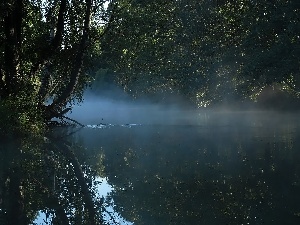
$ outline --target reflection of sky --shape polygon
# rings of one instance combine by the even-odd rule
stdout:
[[[115,206],[113,199],[108,200],[110,201],[105,201],[105,209],[102,215],[103,216],[103,220],[109,225],[131,225],[134,223],[125,220],[118,212],[116,212],[114,208]],[[96,180],[97,183],[96,190],[98,194],[98,197],[103,197],[105,198],[115,189],[108,183],[107,178],[97,177]],[[46,214],[44,212],[40,211],[39,212],[37,217],[32,224],[37,225],[46,225],[51,224],[52,217],[48,218],[46,218]]]
[[[47,220],[46,215],[44,212],[40,211],[39,210],[37,218],[34,220],[33,224],[36,225],[46,225],[51,224],[52,217],[48,218]]]
[[[108,203],[110,204],[105,207],[105,212],[103,214],[103,218],[106,223],[110,225],[130,225],[134,224],[134,223],[127,221],[118,213],[114,210],[115,205],[113,200]]]
[[[116,212],[114,208],[115,206],[113,199],[109,200],[111,201],[105,201],[105,210],[102,215],[105,222],[110,225],[129,225],[133,224],[133,223],[126,221],[120,214]],[[101,197],[105,197],[109,195],[114,189],[113,188],[110,184],[108,184],[107,178],[103,178],[99,177],[95,179],[97,180],[95,181],[99,182],[99,185],[97,185],[97,191],[99,196]]]

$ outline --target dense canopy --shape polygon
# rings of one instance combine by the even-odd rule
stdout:
[[[275,86],[294,94],[298,95],[299,87],[299,14],[300,4],[297,0],[285,1],[255,1],[251,0],[231,1],[180,1],[135,1],[127,11],[123,11],[121,18],[109,32],[102,44],[103,51],[106,60],[112,63],[120,74],[119,80],[126,88],[139,94],[143,91],[154,92],[165,90],[182,93],[197,101],[200,106],[205,106],[215,101],[230,99],[236,99],[255,98],[265,86]]]
[[[10,124],[26,124],[30,121],[49,121],[55,117],[62,117],[77,100],[82,100],[82,93],[93,78],[101,81],[103,76],[110,76],[127,91],[135,96],[152,93],[167,94],[180,94],[203,108],[215,102],[234,100],[256,99],[266,86],[272,87],[275,93],[299,97],[299,17],[300,3],[296,0],[256,1],[250,0],[230,1],[188,1],[184,0],[164,1],[113,0],[101,1],[67,1],[9,0],[1,3],[0,34],[1,41],[0,68],[0,109],[2,114],[9,118]]]
[[[220,164],[216,161],[208,165],[216,171],[201,183],[193,184],[196,189],[189,189],[188,177],[184,176],[181,184],[182,192],[164,192],[168,212],[174,212],[179,217],[183,215],[175,206],[181,201],[174,202],[174,196],[181,198],[182,202],[194,206],[190,201],[195,195],[208,196],[204,189],[209,190],[222,204],[214,207],[214,212],[227,214],[229,218],[248,219],[247,208],[239,207],[239,201],[231,195],[222,195],[219,189],[215,189],[215,178],[224,180],[223,190],[230,190],[232,184],[241,191],[235,194],[250,205],[260,197],[277,198],[279,203],[285,196],[277,193],[293,191],[288,205],[291,209],[297,201],[295,187],[299,188],[298,173],[283,173],[276,176],[277,171],[298,171],[296,150],[299,143],[297,134],[294,140],[290,134],[298,133],[287,122],[281,139],[276,128],[264,147],[261,140],[257,141],[257,149],[261,149],[257,159],[251,156],[256,148],[251,136],[243,143],[236,135],[219,140],[212,131],[207,138],[201,133],[178,132],[174,127],[166,131],[166,138],[156,131],[152,134],[141,132],[147,138],[155,138],[149,142],[135,136],[127,130],[122,130],[128,137],[106,132],[112,139],[104,137],[100,141],[117,144],[106,153],[113,159],[111,166],[103,164],[104,154],[99,149],[89,155],[69,137],[76,132],[77,127],[57,128],[63,124],[79,123],[65,116],[75,104],[83,100],[83,93],[90,84],[98,88],[109,88],[117,84],[133,96],[179,96],[199,107],[206,107],[216,104],[230,104],[234,102],[258,101],[265,106],[272,106],[279,101],[282,109],[293,103],[299,103],[300,91],[300,25],[300,0],[227,0],[223,1],[193,0],[47,0],[2,0],[0,5],[0,208],[0,223],[15,224],[32,224],[41,209],[47,216],[53,215],[52,224],[103,224],[103,214],[106,210],[104,198],[96,196],[97,177],[101,177],[105,166],[112,171],[116,171],[125,178],[123,167],[130,170],[138,168],[133,184],[140,195],[144,195],[145,185],[154,185],[152,196],[154,200],[161,195],[161,187],[173,186],[177,189],[180,180],[171,176],[164,181],[156,170],[165,163],[156,151],[167,153],[160,145],[166,140],[171,141],[168,151],[184,160],[177,150],[183,148],[183,153],[191,155],[187,148],[195,142],[191,138],[197,139],[203,148],[196,146],[194,150],[201,163],[194,165],[195,171],[203,173],[208,149],[222,149],[215,152],[219,158],[227,162],[227,155],[220,154],[225,146],[231,146],[234,150],[225,151],[233,156],[235,148],[238,152],[239,164],[249,171],[244,178],[225,176],[218,178]],[[144,168],[154,173],[149,176],[140,176],[144,183],[138,179],[142,168],[129,165],[139,156],[131,146],[131,140],[134,147],[141,141],[140,150],[147,149],[140,157],[147,159],[148,149],[152,151],[154,160],[159,166],[154,168],[152,163],[145,163]],[[132,208],[124,210],[129,217],[137,221],[136,211],[141,209],[154,214],[151,204],[157,201],[141,202],[135,193],[131,199],[118,196],[121,200],[135,202]],[[265,161],[265,169],[253,176],[253,168],[246,158],[246,152],[257,166]],[[270,190],[265,184],[265,176],[271,174],[275,184]],[[177,169],[179,163],[175,162],[163,169],[164,174]],[[268,114],[267,130],[278,121]],[[197,177],[188,170],[193,164],[187,164],[181,172]],[[299,217],[300,213],[296,206],[297,211],[287,214]],[[292,181],[291,189],[281,188]],[[266,136],[253,135],[257,140]],[[275,155],[283,154],[285,161]],[[194,190],[194,196],[190,195],[189,190]],[[175,143],[174,139],[180,140],[180,144]],[[97,147],[104,145],[94,142]],[[118,128],[132,126],[127,124]],[[189,129],[187,125],[180,128]],[[242,122],[244,118],[235,121]],[[259,124],[258,131],[262,130]]]

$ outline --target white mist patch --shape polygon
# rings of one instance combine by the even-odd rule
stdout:
[[[80,105],[74,107],[72,113],[67,116],[85,125],[87,125],[91,128],[107,128],[107,126],[118,125],[129,126],[129,127],[143,124],[144,125],[182,125],[193,124],[195,123],[194,119],[196,116],[197,112],[189,107],[178,104],[157,104],[144,101],[123,100],[117,100],[109,97],[103,98],[90,95],[85,97],[84,102]]]
[[[98,96],[91,94],[85,94],[84,98],[84,102],[79,105],[74,107],[72,112],[67,116],[83,124],[88,128],[99,129],[108,128],[118,126],[131,127],[139,125],[176,125],[209,126],[261,126],[267,123],[273,123],[275,118],[280,122],[285,116],[281,112],[261,111],[254,108],[239,109],[239,107],[220,106],[211,108],[201,109],[194,107],[190,105],[180,98],[168,103],[155,103],[149,100],[132,100],[129,96],[124,96],[118,92],[113,90],[107,94],[103,94],[103,96]]]

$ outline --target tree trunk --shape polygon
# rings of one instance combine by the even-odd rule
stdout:
[[[92,6],[92,0],[86,0],[86,8],[84,24],[83,32],[80,43],[79,44],[77,52],[70,75],[70,80],[63,92],[62,92],[60,96],[54,100],[52,104],[48,107],[48,111],[55,111],[60,110],[64,107],[71,96],[71,95],[75,89],[79,78],[82,66],[85,51],[88,43],[89,37],[90,21]]]
[[[5,18],[4,16],[5,39],[4,60],[5,64],[3,69],[5,73],[5,83],[4,98],[11,94],[17,94],[20,89],[21,74],[20,73],[20,58],[21,36],[22,25],[23,11],[23,0],[17,0],[15,1],[11,1],[7,2],[7,10]]]
[[[64,25],[65,21],[64,20],[64,16],[66,12],[67,1],[65,0],[61,0],[58,17],[56,26],[52,28],[54,29],[52,30],[56,30],[56,31],[55,35],[51,41],[50,45],[47,45],[40,51],[39,58],[38,62],[33,65],[31,69],[30,76],[32,77],[43,67],[47,64],[49,60],[57,51],[61,45],[62,39],[63,39]],[[53,15],[49,15],[50,18]],[[49,32],[49,38],[50,36],[50,30]]]

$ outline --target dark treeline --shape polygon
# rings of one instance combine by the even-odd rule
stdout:
[[[273,96],[279,95],[285,102],[296,102],[299,95],[299,16],[300,4],[297,0],[257,1],[250,0],[232,1],[187,1],[183,0],[165,1],[158,0],[152,1],[125,0],[113,1],[39,1],[19,0],[1,2],[0,34],[1,39],[0,70],[0,110],[4,121],[0,121],[4,130],[12,124],[31,130],[33,122],[38,127],[56,117],[62,118],[72,107],[75,102],[82,100],[82,94],[86,87],[94,78],[100,84],[106,79],[117,83],[134,96],[153,94],[159,95],[174,94],[186,96],[188,100],[200,107],[206,107],[215,103],[251,101],[260,99],[264,102],[278,103]]]
[[[149,1],[143,0],[87,0],[83,1],[75,0],[9,0],[0,2],[0,186],[0,224],[32,224],[40,210],[44,210],[48,215],[54,215],[53,224],[102,224],[103,199],[95,199],[95,190],[91,190],[96,176],[100,176],[101,163],[95,168],[91,168],[83,156],[84,152],[67,138],[71,133],[57,137],[58,130],[46,128],[52,126],[77,122],[65,116],[75,104],[83,100],[83,93],[90,84],[101,90],[108,84],[109,89],[116,84],[135,97],[155,95],[157,99],[167,96],[180,96],[199,107],[206,107],[216,104],[224,103],[257,101],[271,109],[275,103],[284,109],[292,103],[298,103],[300,82],[299,77],[299,37],[300,31],[299,23],[300,5],[299,0],[278,0],[268,1],[244,0],[234,1],[174,0],[170,1],[156,0]],[[100,154],[89,158],[102,161]],[[55,122],[55,118],[61,119],[61,123]],[[22,138],[15,137],[20,134]]]
[[[143,92],[179,92],[189,97],[201,107],[215,102],[226,101],[256,100],[258,96],[266,86],[272,87],[274,94],[298,97],[299,91],[299,34],[298,18],[300,3],[296,1],[254,1],[250,0],[234,1],[181,1],[134,1],[129,10],[123,12],[122,17],[108,33],[102,46],[105,59],[117,68],[119,75],[118,79],[125,88],[139,95]]]

